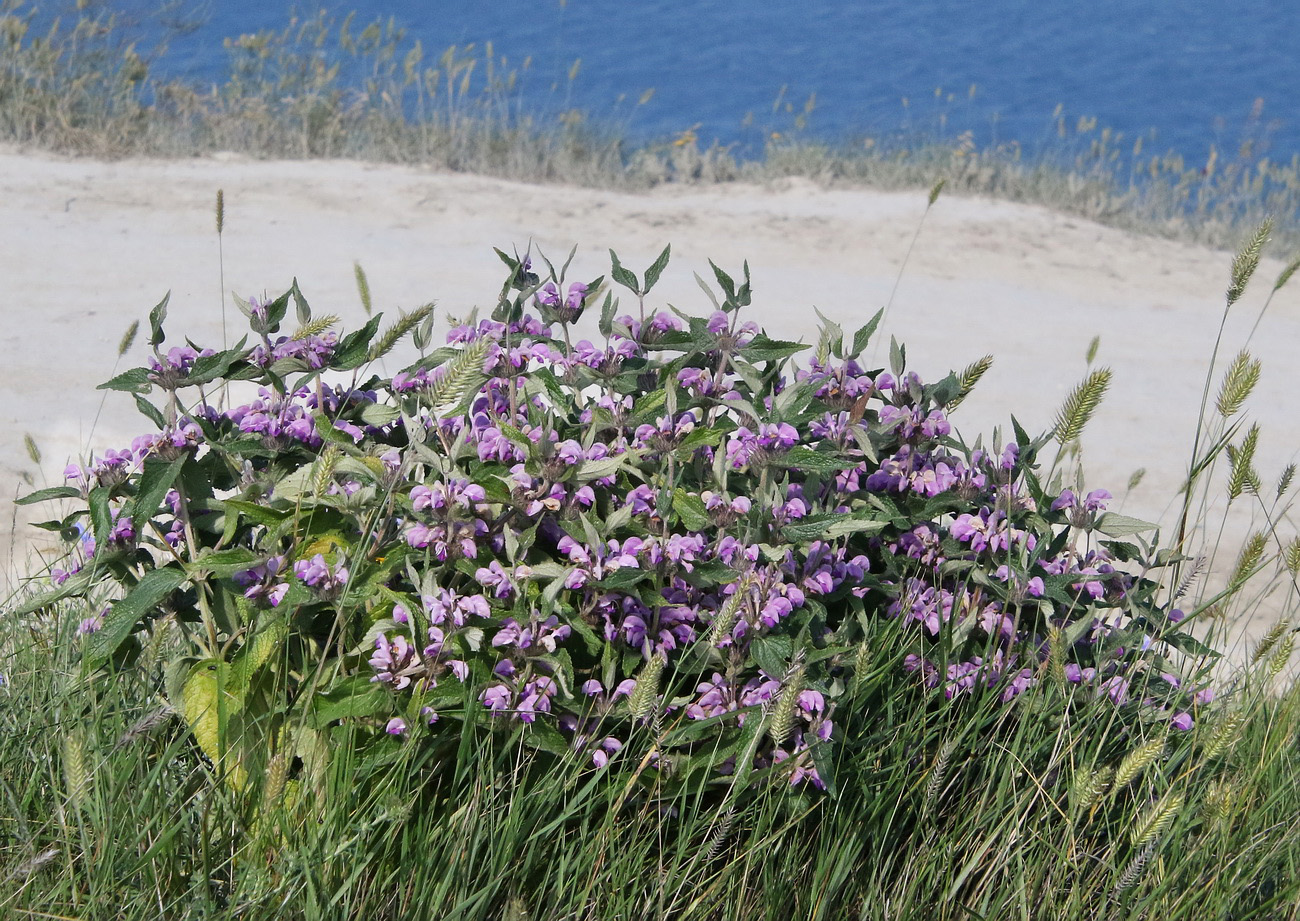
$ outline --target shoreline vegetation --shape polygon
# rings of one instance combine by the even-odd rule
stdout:
[[[800,176],[828,186],[923,190],[942,178],[948,191],[1040,205],[1127,230],[1232,249],[1268,215],[1294,215],[1300,207],[1300,155],[1276,163],[1267,156],[1267,130],[1253,111],[1234,151],[1212,150],[1203,163],[1147,147],[1143,136],[1131,141],[1085,117],[1070,123],[1058,111],[1053,117],[1053,138],[1037,153],[1028,153],[1019,141],[979,147],[969,131],[949,137],[942,112],[935,130],[829,142],[807,132],[813,100],[801,109],[777,99],[761,151],[751,156],[686,129],[671,138],[636,141],[627,129],[636,112],[590,113],[557,105],[550,113],[526,108],[519,88],[530,78],[529,62],[513,68],[490,46],[452,46],[436,53],[409,39],[395,20],[321,11],[292,19],[283,28],[229,37],[224,42],[228,65],[224,81],[205,86],[155,76],[168,54],[165,37],[148,49],[133,40],[138,30],[103,2],[80,0],[74,5],[0,2],[0,143],[72,156],[176,158],[231,152],[264,159],[339,158],[418,165],[516,180],[632,190],[668,183],[766,182]],[[1288,247],[1300,240],[1292,221],[1281,221],[1274,241]]]
[[[593,279],[536,251],[506,254],[500,294],[435,342],[433,304],[386,317],[355,262],[360,324],[312,310],[296,279],[279,298],[235,299],[248,335],[228,343],[225,317],[194,342],[165,298],[117,344],[123,360],[139,337],[150,350],[102,386],[132,400],[151,426],[21,500],[60,516],[41,525],[67,548],[4,602],[0,617],[0,916],[87,919],[700,919],[1267,919],[1300,918],[1300,685],[1294,679],[1300,544],[1292,523],[1295,463],[1273,478],[1246,410],[1261,363],[1224,337],[1269,240],[1290,246],[1297,231],[1261,217],[1296,212],[1300,161],[1278,167],[1250,153],[1192,170],[1175,157],[1154,159],[1141,182],[1112,137],[1080,124],[1076,159],[1060,164],[954,141],[841,150],[782,134],[748,162],[691,134],[640,146],[574,112],[543,122],[518,109],[515,73],[497,69],[490,49],[453,49],[429,62],[392,27],[310,17],[285,31],[232,39],[230,79],[208,91],[151,80],[151,63],[95,0],[80,0],[66,24],[37,36],[32,6],[0,0],[0,144],[98,158],[240,155],[387,161],[515,179],[625,189],[803,176],[823,183],[964,192],[1044,205],[1120,227],[1237,249],[1207,371],[1172,545],[1082,473],[1081,437],[1112,382],[1094,359],[1045,434],[1012,431],[967,445],[947,417],[979,384],[993,358],[923,381],[904,346],[880,330],[888,304],[856,331],[825,318],[814,342],[774,340],[751,319],[750,263],[714,265],[691,314],[660,312],[672,247],[648,265],[612,262]],[[1277,621],[1229,671],[1215,670],[1216,644],[1187,630],[1257,606],[1273,592],[1284,597]],[[1258,507],[1262,524],[1240,548],[1213,527],[1225,473],[1227,501]],[[222,302],[228,287],[226,193],[216,192],[215,231]],[[406,340],[420,357],[398,371],[381,364]],[[1209,579],[1219,552],[1235,560],[1221,589]],[[1273,284],[1263,309],[1297,269],[1293,260]],[[880,338],[889,369],[864,357]]]

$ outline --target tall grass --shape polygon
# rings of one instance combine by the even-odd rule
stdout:
[[[288,796],[283,786],[309,783],[287,764],[279,787],[239,796],[223,785],[160,698],[161,672],[88,685],[79,673],[74,611],[56,611],[28,624],[0,621],[4,687],[0,691],[0,913],[7,917],[186,918],[547,918],[1294,918],[1300,908],[1300,840],[1292,831],[1300,806],[1300,691],[1267,694],[1269,655],[1243,674],[1234,705],[1190,733],[1169,735],[1157,725],[1140,738],[1118,730],[1105,699],[1062,704],[1068,685],[1045,680],[1009,709],[990,694],[977,706],[897,694],[896,662],[884,657],[853,690],[835,797],[790,795],[778,781],[765,795],[730,812],[700,790],[667,796],[641,774],[645,759],[617,758],[600,774],[575,757],[550,774],[539,772],[518,734],[498,744],[469,724],[453,771],[427,771],[437,754],[418,744],[394,743],[393,753],[377,763],[338,757],[312,796]],[[900,649],[895,637],[880,635],[872,649]]]
[[[226,38],[228,68],[224,80],[206,87],[154,76],[168,53],[165,44],[147,49],[132,41],[132,31],[104,0],[80,0],[75,7],[7,0],[0,1],[0,140],[36,149],[102,157],[182,156],[232,150],[256,157],[299,158],[332,157],[419,164],[536,182],[555,182],[636,189],[666,182],[769,181],[793,175],[825,183],[894,189],[927,188],[940,176],[952,191],[1041,204],[1123,227],[1228,247],[1268,214],[1293,214],[1300,205],[1300,158],[1275,163],[1262,153],[1267,132],[1254,112],[1234,151],[1212,151],[1205,163],[1190,163],[1176,153],[1148,150],[1146,137],[1130,141],[1086,118],[1069,125],[1057,111],[1052,142],[1030,153],[1017,142],[977,145],[971,132],[950,135],[942,111],[935,125],[840,143],[826,143],[808,135],[806,110],[788,119],[778,104],[772,117],[791,121],[754,130],[764,139],[757,155],[745,157],[686,128],[676,137],[634,144],[626,128],[637,107],[623,113],[586,113],[571,108],[564,92],[550,111],[526,109],[520,87],[531,77],[532,61],[511,63],[488,46],[452,46],[436,53],[409,39],[396,21],[320,12],[293,19],[282,28]],[[52,27],[38,28],[54,11],[68,14]],[[1281,242],[1296,242],[1290,226],[1279,229]]]

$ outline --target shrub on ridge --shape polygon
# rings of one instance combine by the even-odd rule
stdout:
[[[771,338],[743,317],[752,295],[747,265],[740,281],[714,266],[719,292],[708,316],[647,312],[643,304],[668,262],[667,249],[640,279],[614,259],[610,277],[641,304],[637,316],[621,315],[604,278],[574,283],[550,264],[500,253],[509,273],[494,313],[453,327],[445,347],[429,350],[433,314],[425,308],[380,331],[381,316],[345,336],[313,317],[297,284],[275,301],[242,303],[252,338],[220,352],[188,344],[164,350],[166,300],[149,317],[154,358],[103,386],[131,393],[156,430],[67,471],[67,483],[27,498],[76,500],[75,510],[55,523],[72,548],[25,614],[74,596],[114,599],[80,625],[87,674],[132,668],[158,625],[175,621],[184,640],[168,671],[167,695],[218,772],[235,788],[279,786],[288,800],[306,800],[335,750],[361,750],[360,775],[404,744],[424,746],[435,763],[452,763],[463,746],[507,738],[599,771],[620,759],[665,790],[700,789],[720,798],[750,795],[765,777],[835,795],[838,747],[859,745],[871,715],[858,692],[868,675],[884,678],[910,706],[1015,708],[1027,690],[1049,684],[1058,714],[1104,706],[1134,736],[1192,729],[1214,692],[1171,662],[1171,648],[1206,652],[1177,626],[1182,615],[1150,575],[1175,558],[1126,539],[1149,526],[1106,511],[1108,492],[1065,488],[1039,466],[1050,435],[968,447],[946,417],[983,373],[975,367],[928,384],[907,368],[904,347],[893,343],[888,368],[870,368],[862,358],[880,315],[849,336],[827,321],[805,365],[794,362],[807,345]],[[422,357],[389,378],[370,368],[409,333]],[[574,327],[588,311],[600,317],[589,339]],[[292,304],[300,327],[280,334]]]

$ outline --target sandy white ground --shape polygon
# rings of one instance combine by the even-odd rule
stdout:
[[[220,345],[222,292],[213,206],[218,188],[225,193],[224,279],[226,292],[279,295],[296,275],[317,314],[340,313],[349,329],[363,319],[351,268],[359,260],[369,274],[376,307],[391,313],[437,300],[440,319],[491,303],[503,274],[491,247],[535,247],[560,260],[577,243],[576,278],[608,272],[608,247],[639,271],[669,242],[674,260],[651,301],[699,311],[706,306],[692,273],[708,274],[707,258],[734,272],[748,259],[756,289],[753,317],[778,337],[815,339],[815,307],[851,330],[886,303],[926,204],[925,193],[825,190],[803,180],[756,186],[669,187],[638,195],[526,184],[407,168],[342,162],[260,162],[231,157],[177,161],[95,162],[0,152],[0,369],[0,489],[6,517],[0,559],[51,549],[9,501],[31,487],[55,484],[68,460],[126,444],[149,425],[125,395],[110,394],[101,411],[96,385],[112,375],[117,345],[127,326],[171,290],[170,339]],[[1034,207],[945,196],[930,210],[883,329],[907,345],[910,367],[931,380],[991,352],[997,363],[953,420],[968,439],[1006,423],[1012,411],[1031,433],[1048,429],[1059,404],[1084,373],[1086,344],[1100,334],[1099,363],[1114,367],[1113,391],[1084,437],[1088,482],[1123,497],[1123,513],[1169,523],[1173,492],[1185,471],[1202,383],[1223,305],[1231,255],[1193,246],[1140,237]],[[1300,448],[1300,429],[1292,400],[1300,382],[1300,284],[1279,292],[1249,346],[1264,363],[1263,380],[1246,410],[1264,425],[1257,465],[1268,489]],[[1230,315],[1221,364],[1243,345],[1282,262],[1267,258],[1251,289]],[[1252,525],[1248,513],[1229,520],[1221,545],[1231,558]],[[1275,596],[1257,606],[1255,630],[1272,622],[1283,601]],[[40,469],[26,456],[23,433],[31,433],[45,457]],[[141,336],[121,367],[142,364],[147,350]],[[1125,485],[1138,467],[1147,477],[1125,498]]]

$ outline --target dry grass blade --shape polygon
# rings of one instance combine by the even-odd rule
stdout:
[[[42,867],[56,858],[61,852],[58,848],[52,847],[38,853],[29,859],[16,866],[4,879],[24,879],[30,876]]]
[[[1110,368],[1101,368],[1090,373],[1070,394],[1058,413],[1053,434],[1055,439],[1060,445],[1064,446],[1076,441],[1102,401],[1108,388],[1111,378]]]
[[[1263,248],[1272,232],[1274,220],[1270,217],[1265,219],[1234,258],[1231,269],[1231,279],[1226,295],[1228,306],[1234,304],[1241,296],[1259,264]]]
[[[1216,403],[1216,409],[1220,416],[1226,419],[1236,415],[1258,382],[1262,366],[1259,360],[1254,360],[1244,348],[1235,358],[1224,376]]]
[[[170,721],[176,714],[172,707],[164,705],[159,707],[142,717],[134,723],[120,736],[115,744],[114,751],[120,749],[141,738],[147,737],[156,729]]]
[[[1291,278],[1300,267],[1300,256],[1297,256],[1287,265],[1279,275],[1273,288],[1274,292],[1280,290]]]

